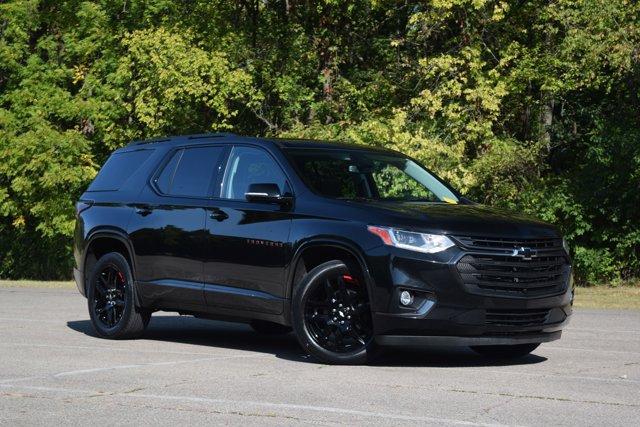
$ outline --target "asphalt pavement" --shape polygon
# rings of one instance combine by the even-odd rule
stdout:
[[[143,339],[127,341],[108,341],[96,337],[91,328],[84,298],[72,290],[0,288],[0,425],[167,425],[171,424],[278,425],[520,425],[638,425],[640,417],[640,311],[577,310],[561,341],[545,344],[528,357],[512,363],[492,363],[463,348],[434,348],[415,350],[393,350],[371,366],[330,366],[319,364],[304,355],[293,335],[275,337],[258,335],[245,325],[194,319],[170,313],[155,313]]]

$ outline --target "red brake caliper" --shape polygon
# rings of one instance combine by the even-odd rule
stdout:
[[[358,281],[355,279],[350,275],[343,275],[342,278],[345,283],[354,284],[358,284]]]

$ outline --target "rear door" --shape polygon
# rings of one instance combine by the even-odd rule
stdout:
[[[206,248],[205,218],[211,192],[219,175],[221,163],[226,147],[219,146],[197,146],[177,148],[168,153],[163,163],[141,194],[135,207],[135,212],[129,226],[129,233],[134,249],[137,262],[136,277],[144,299],[164,308],[185,308],[204,305],[203,290],[203,254]]]
[[[207,238],[204,277],[204,291],[207,305],[218,307],[278,314],[282,312],[285,293],[285,271],[292,211],[275,204],[248,202],[244,196],[251,183],[274,183],[279,186],[281,194],[291,192],[287,177],[278,163],[269,152],[261,147],[237,145],[231,149],[223,175],[219,197],[211,200],[206,218]]]

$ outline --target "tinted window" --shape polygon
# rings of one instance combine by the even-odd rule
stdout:
[[[224,149],[223,147],[196,147],[179,150],[175,153],[171,159],[165,166],[156,180],[156,184],[161,191],[166,194],[178,196],[199,197],[207,197],[209,194],[209,189],[215,174],[218,170],[219,165]]]
[[[184,151],[185,150],[177,150],[173,155],[168,163],[164,167],[161,173],[155,181],[158,188],[162,193],[166,194],[170,194],[170,186],[173,179],[176,167]]]
[[[308,150],[290,150],[289,152],[304,181],[318,193],[328,197],[347,199],[364,199],[458,203],[458,197],[442,182],[428,171],[410,159],[397,155],[363,151],[337,150]]]
[[[281,193],[288,191],[288,186],[286,182],[286,178],[280,167],[268,153],[261,149],[250,147],[240,147],[234,147],[228,161],[224,177],[222,197],[229,199],[244,200],[250,184],[257,183],[273,183],[278,185]]]
[[[299,167],[306,181],[313,189],[322,194],[330,197],[345,198],[352,199],[358,197],[359,193],[357,183],[353,176],[349,173],[349,163],[340,158],[327,155],[320,158],[309,156],[301,156],[296,158]]]
[[[100,171],[96,178],[89,187],[87,191],[114,191],[119,189],[140,167],[148,158],[153,150],[138,150],[129,152],[117,153],[111,155]]]

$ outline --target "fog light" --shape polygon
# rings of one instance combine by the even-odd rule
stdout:
[[[408,306],[412,304],[414,299],[412,294],[408,291],[407,292],[406,290],[401,292],[400,297],[400,303],[404,306]]]

